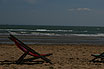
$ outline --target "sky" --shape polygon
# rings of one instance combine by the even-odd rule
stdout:
[[[104,0],[0,0],[0,24],[18,25],[53,25],[70,26],[104,26]]]

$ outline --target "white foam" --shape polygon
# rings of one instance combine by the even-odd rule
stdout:
[[[72,34],[70,35],[79,36],[96,36],[94,37],[100,36],[104,37],[104,34]]]
[[[36,31],[49,31],[45,29],[35,29],[37,30],[33,30]]]
[[[53,30],[41,29],[37,29],[35,30],[31,30],[34,31],[45,31],[50,32],[48,31],[53,32],[72,32],[74,30]]]
[[[0,31],[30,31],[27,29],[0,29]]]

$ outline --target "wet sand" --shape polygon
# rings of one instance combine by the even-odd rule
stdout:
[[[31,62],[24,64],[20,65],[14,64],[12,64],[12,62],[18,59],[23,53],[20,49],[19,49],[13,44],[0,44],[0,69],[104,69],[104,63],[95,63],[89,62],[93,57],[92,58],[91,54],[98,54],[104,52],[104,46],[102,45],[90,45],[82,44],[80,45],[76,44],[78,45],[74,44],[55,44],[51,45],[53,44],[47,45],[49,44],[45,45],[40,44],[34,45],[36,44],[32,45],[27,45],[30,47],[40,53],[53,53],[53,55],[46,58],[49,58],[52,62],[54,64],[50,64],[42,61],[44,60],[41,59],[39,59],[33,60],[35,61],[31,63]],[[32,56],[27,55],[29,56],[26,56],[26,58],[30,58]],[[36,62],[40,62],[41,60],[43,63],[40,64]],[[10,63],[9,65],[7,61],[10,61]]]
[[[104,37],[100,37],[99,35],[99,37],[89,36],[63,36],[65,35],[61,36],[54,36],[40,35],[13,35],[16,37],[20,40],[24,42],[26,44],[87,44],[100,45],[104,45]],[[15,44],[10,40],[8,39],[9,35],[0,35],[0,44]]]

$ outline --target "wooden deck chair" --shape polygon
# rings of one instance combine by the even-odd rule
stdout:
[[[34,50],[29,47],[21,41],[11,34],[10,33],[10,37],[7,37],[10,39],[15,43],[17,47],[23,51],[25,53],[15,62],[18,64],[19,64],[23,63],[25,59],[23,59],[27,56],[25,55],[30,55],[34,57],[33,59],[32,57],[31,61],[37,58],[41,58],[42,59],[48,63],[53,64],[50,62],[52,61],[45,57],[48,56],[53,55],[51,53],[49,54],[40,54]],[[30,61],[30,60],[26,60],[29,61]]]
[[[91,56],[95,57],[90,61],[95,62],[104,62],[104,52],[100,54],[92,54]],[[101,60],[98,60],[99,59]]]

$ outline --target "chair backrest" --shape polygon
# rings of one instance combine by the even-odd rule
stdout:
[[[48,54],[41,54],[41,55],[29,47],[21,41],[11,34],[10,35],[9,39],[11,39],[14,43],[15,41],[16,46],[24,52],[30,52],[27,54],[38,57],[40,56],[38,55],[43,56]]]
[[[29,51],[25,48],[24,47],[24,46],[15,39],[11,37],[8,38],[11,39],[16,45],[16,46],[24,52],[28,52]]]

